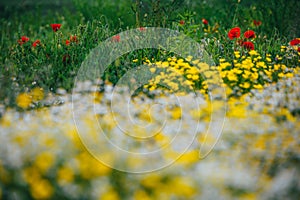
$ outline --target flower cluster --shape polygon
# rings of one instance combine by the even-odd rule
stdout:
[[[219,70],[224,81],[224,83],[234,90],[234,93],[242,93],[249,92],[252,88],[259,89],[263,88],[265,84],[269,84],[278,80],[285,77],[288,78],[292,77],[298,73],[299,67],[296,68],[292,67],[287,67],[286,65],[279,62],[271,59],[271,55],[267,54],[265,60],[257,51],[251,50],[253,51],[248,52],[248,56],[245,55],[241,56],[239,51],[234,52],[235,58],[232,64],[224,59],[220,59],[220,63]],[[277,59],[280,57],[276,57]]]
[[[29,40],[29,38],[25,36],[22,36],[18,41],[19,44],[22,45],[28,42]]]
[[[210,84],[220,84],[221,81],[217,73],[216,67],[209,65],[200,61],[200,59],[194,59],[191,55],[185,59],[173,57],[169,58],[164,62],[160,61],[152,63],[148,60],[146,60],[145,64],[149,65],[149,71],[155,76],[149,80],[148,84],[144,85],[144,88],[148,89],[150,92],[157,89],[165,89],[177,93],[188,93],[195,90],[200,90],[200,92],[206,94]]]
[[[37,87],[28,92],[21,93],[17,96],[16,101],[16,105],[21,108],[24,109],[26,109],[30,107],[31,105],[36,104],[44,98],[44,92],[42,88]]]
[[[261,25],[263,23],[261,21],[257,20],[253,20],[253,22],[254,26],[258,26],[257,27]]]
[[[149,84],[145,85],[144,88],[148,88],[150,92],[151,91],[155,90],[161,86],[170,90],[176,92],[184,88],[187,89],[192,90],[194,85],[196,81],[200,81],[200,73],[197,69],[193,67],[187,62],[182,59],[178,59],[175,57],[167,59],[169,60],[164,62],[159,61],[151,64],[149,60],[148,61],[150,73],[157,74],[153,79],[149,80]]]
[[[66,40],[66,44],[67,46],[71,44],[72,43],[78,43],[78,39],[76,35],[71,35],[69,40]]]
[[[237,40],[238,43],[245,48],[249,50],[253,50],[255,49],[254,44],[253,42],[247,40],[256,38],[255,32],[252,30],[248,30],[244,32],[244,40]],[[241,33],[241,29],[238,27],[234,27],[236,28],[232,28],[228,33],[228,38],[231,40],[240,38]],[[246,42],[245,40],[246,38]]]
[[[297,39],[294,39],[290,41],[290,45],[296,50],[299,52],[300,52],[300,38],[295,38]]]
[[[26,43],[30,40],[30,38],[26,36],[22,36],[18,41],[19,44],[22,45]],[[61,24],[51,24],[51,27],[54,32],[56,32],[61,28]],[[40,39],[36,39],[32,44],[32,47],[36,47],[41,45],[41,43]],[[72,41],[77,41],[76,39],[76,35],[75,38],[72,39],[72,35],[70,39]],[[67,44],[67,41],[66,42]]]
[[[227,91],[229,96],[239,96],[242,94],[250,92],[253,89],[262,89],[264,86],[277,81],[283,78],[290,78],[296,75],[299,69],[299,62],[297,66],[289,67],[281,62],[283,58],[277,55],[273,61],[270,54],[268,54],[263,58],[256,50],[250,50],[247,54],[242,56],[240,51],[234,51],[234,59],[232,62],[225,59],[220,59],[219,62],[220,62],[219,66],[210,66],[205,63],[201,63],[199,59],[193,59],[191,56],[185,59],[179,59],[175,57],[168,58],[167,61],[161,62],[161,61],[152,63],[147,58],[145,64],[149,65],[149,71],[153,74],[153,78],[149,80],[148,84],[144,85],[144,88],[148,89],[150,92],[159,88],[163,88],[173,92],[188,92],[198,90],[203,94],[208,93],[210,84],[224,84],[228,89]]]

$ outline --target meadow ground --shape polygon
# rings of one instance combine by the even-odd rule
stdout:
[[[300,195],[300,75],[300,20],[297,10],[300,6],[300,1],[216,0],[202,2],[173,0],[99,1],[49,1],[0,1],[1,41],[0,74],[0,199],[205,199],[298,199]]]

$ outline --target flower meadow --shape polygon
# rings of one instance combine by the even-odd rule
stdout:
[[[95,1],[88,4],[77,0],[71,0],[64,10],[60,5],[55,12],[41,4],[35,8],[25,4],[15,8],[7,7],[1,16],[0,91],[0,199],[110,199],[241,199],[245,200],[264,199],[298,199],[300,195],[300,75],[300,34],[297,30],[298,19],[285,17],[284,1],[279,0],[275,6],[272,1],[222,1],[202,2],[170,0],[160,1],[137,0],[130,3],[123,1]],[[175,31],[178,35],[163,36],[166,41],[160,41],[160,45],[168,44],[173,51],[160,48],[139,48],[123,53],[116,59],[112,60],[99,77],[89,78],[89,72],[82,71],[84,66],[93,65],[103,67],[93,55],[110,59],[121,50],[109,54],[95,51],[103,42],[111,48],[120,46],[129,49],[140,41],[146,41],[152,44],[159,40],[159,35],[150,34],[154,27]],[[193,55],[183,51],[196,48],[180,36],[190,38],[203,52]],[[293,9],[300,3],[296,0],[293,4],[287,3],[285,8]],[[124,32],[132,29],[131,36],[136,43],[130,41]],[[44,12],[26,12],[30,9]],[[282,15],[284,22],[277,19]],[[84,81],[79,77],[88,77]]]

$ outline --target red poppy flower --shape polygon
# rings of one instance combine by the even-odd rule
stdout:
[[[202,21],[203,24],[208,25],[208,20],[207,20],[203,18]]]
[[[71,35],[70,38],[71,43],[72,42],[76,42],[77,44],[78,40],[76,35]]]
[[[78,40],[76,35],[71,35],[69,40],[66,40],[66,45],[70,45],[71,41],[73,43],[75,43],[73,42],[78,43]]]
[[[33,42],[32,46],[34,47],[39,46],[41,42],[39,42],[41,41],[37,39],[35,42]]]
[[[294,39],[290,41],[290,45],[293,46],[300,44],[300,39],[296,38],[297,39]]]
[[[51,24],[51,26],[54,32],[56,32],[61,28],[61,24]]]
[[[240,36],[240,32],[241,34],[240,30],[241,31],[239,27],[234,27],[236,28],[232,28],[228,33],[228,36],[230,40],[233,40],[235,38],[239,38]]]
[[[22,45],[29,41],[29,38],[26,36],[22,36],[18,41],[19,44]]]
[[[140,27],[139,29],[142,33],[142,31],[146,31],[146,28],[144,27]]]
[[[180,22],[180,25],[184,25],[185,23],[185,21],[184,20],[180,20],[179,24]]]
[[[244,41],[246,42],[243,42],[242,46],[249,50],[254,50],[254,44],[253,43],[249,41]]]
[[[115,42],[120,42],[120,35],[116,35],[112,37],[112,41]]]
[[[244,37],[250,39],[251,38],[255,38],[256,36],[254,31],[253,30],[249,30],[244,33]]]
[[[261,21],[257,20],[253,20],[253,24],[256,26],[259,26],[263,23]]]
[[[66,40],[66,44],[67,46],[70,45],[70,40]]]

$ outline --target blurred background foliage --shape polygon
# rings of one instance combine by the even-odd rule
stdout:
[[[174,21],[179,13],[186,11],[196,12],[198,15],[216,22],[221,22],[224,28],[229,28],[234,25],[245,26],[249,24],[251,19],[261,20],[264,24],[263,29],[266,34],[270,34],[276,31],[281,35],[292,38],[300,36],[300,19],[299,14],[300,0],[294,0],[206,0],[202,1],[184,0],[90,0],[66,0],[60,1],[56,0],[52,1],[40,0],[2,0],[0,3],[0,18],[13,20],[21,16],[23,16],[34,22],[41,23],[41,20],[60,15],[70,16],[72,18],[65,18],[69,25],[78,25],[83,19],[87,21],[90,20],[105,17],[108,24],[116,29],[130,27],[134,25],[141,26],[166,26],[170,21]]]

